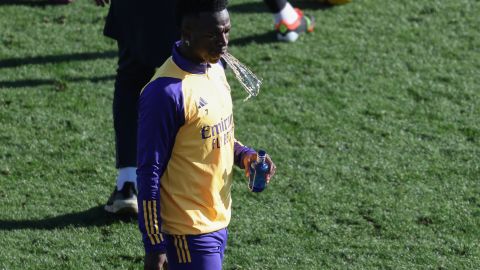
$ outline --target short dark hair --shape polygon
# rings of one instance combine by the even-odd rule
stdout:
[[[195,15],[206,12],[217,12],[226,9],[228,4],[228,0],[177,0],[176,11],[176,16],[177,24],[181,26],[184,17],[191,15]]]

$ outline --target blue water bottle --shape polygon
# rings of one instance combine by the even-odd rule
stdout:
[[[263,150],[259,150],[258,154],[257,155],[257,161],[251,163],[250,170],[249,187],[250,191],[255,192],[261,192],[265,189],[266,185],[266,180],[265,176],[266,174],[269,170],[269,166],[265,160],[266,156],[266,152]]]

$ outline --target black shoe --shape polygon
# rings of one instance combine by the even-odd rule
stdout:
[[[107,202],[104,208],[106,212],[112,213],[118,215],[138,215],[137,192],[135,188],[134,183],[130,182],[125,182],[123,188],[119,191],[116,186],[113,192]]]

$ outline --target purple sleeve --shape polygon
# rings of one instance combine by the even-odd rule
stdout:
[[[181,80],[173,78],[158,78],[146,86],[139,99],[139,111],[137,141],[137,170],[138,204],[139,211],[138,215],[139,227],[142,234],[145,250],[146,252],[157,251],[165,251],[165,244],[161,233],[160,198],[160,180],[165,170],[171,155],[176,135],[180,127],[184,124],[185,120],[182,89],[181,88]]]
[[[239,142],[236,140],[235,139],[234,148],[234,161],[235,165],[236,165],[242,169],[244,169],[244,166],[242,161],[245,154],[250,153],[256,153],[256,151],[248,147],[243,145]]]

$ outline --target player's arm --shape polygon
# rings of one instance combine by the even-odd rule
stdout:
[[[235,139],[234,146],[234,163],[239,167],[245,170],[245,174],[248,179],[250,172],[249,168],[252,162],[256,161],[257,157],[256,151],[246,146],[245,146]],[[268,183],[275,173],[276,167],[268,154],[266,157],[266,161],[269,165],[269,172],[265,176]]]
[[[137,159],[138,165],[137,174],[138,196],[139,214],[138,218],[139,224],[139,228],[142,234],[145,250],[147,254],[151,254],[160,252],[165,253],[165,245],[163,237],[161,233],[160,198],[160,182],[170,157],[178,130],[184,123],[183,97],[181,93],[181,80],[170,78],[160,78],[146,85],[139,99],[139,110],[137,142]]]

